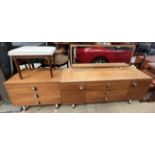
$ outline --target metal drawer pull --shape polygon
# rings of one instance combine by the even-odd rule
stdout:
[[[32,88],[32,91],[36,91],[37,89],[34,85]]]
[[[39,95],[38,94],[34,94],[34,98],[39,98]]]
[[[134,86],[132,87],[137,87],[139,85],[135,82],[134,81],[132,85]]]
[[[84,90],[84,87],[82,86],[80,86],[80,90]]]
[[[107,91],[106,90],[105,95],[109,95],[109,91]]]
[[[108,97],[103,98],[106,100],[104,101],[108,101]]]
[[[108,83],[107,86],[107,88],[110,88],[111,87],[111,83]]]

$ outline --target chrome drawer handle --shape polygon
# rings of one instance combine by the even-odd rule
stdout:
[[[109,91],[107,91],[106,90],[105,95],[109,95]]]
[[[108,101],[108,97],[105,97],[104,100],[107,101]]]
[[[108,83],[107,86],[107,88],[110,88],[111,87],[111,83]]]
[[[34,85],[32,88],[32,91],[36,91],[37,89]]]
[[[137,82],[134,82],[132,83],[133,87],[137,87],[138,86]]]
[[[80,86],[80,90],[84,90],[84,87],[82,86]]]
[[[39,95],[38,94],[34,94],[34,98],[39,98]]]

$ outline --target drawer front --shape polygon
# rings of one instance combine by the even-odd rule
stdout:
[[[61,98],[59,93],[55,92],[55,93],[50,94],[52,93],[48,94],[43,94],[43,93],[38,95],[37,93],[36,97],[37,96],[36,100],[39,102],[37,103],[41,105],[48,104],[57,104],[61,103]]]
[[[149,80],[134,80],[130,82],[130,85],[127,97],[128,101],[129,99],[134,100],[139,100],[143,99],[145,95],[146,95],[148,90],[151,83],[151,81]]]
[[[65,104],[84,104],[84,100],[85,92],[83,91],[63,91],[62,94],[62,103]]]
[[[85,103],[95,103],[104,102],[106,98],[104,97],[106,97],[105,92],[106,91],[87,91],[85,94]]]
[[[13,94],[8,92],[8,94],[12,103],[15,105],[23,106],[30,105],[36,105],[37,103],[37,102],[33,96],[32,94],[21,94],[23,95],[19,94]]]
[[[97,82],[86,82],[86,90],[91,91],[101,91],[109,89],[108,90],[112,89],[110,90],[121,89],[127,89],[129,87],[130,83],[130,81],[126,80],[124,81],[111,81]]]
[[[128,89],[124,89],[124,90],[119,91],[121,90],[114,90],[109,93],[109,95],[107,95],[108,99],[108,101],[121,101],[126,100],[127,92],[128,94]]]
[[[83,82],[76,82],[74,83],[62,83],[61,86],[61,90],[64,91],[78,91],[85,90],[85,83]]]
[[[147,94],[147,90],[145,89],[146,90],[136,91],[130,91],[127,96],[127,100],[142,100],[145,96]]]
[[[44,93],[39,94],[35,93],[37,94],[28,94],[30,93],[22,94],[15,94],[9,93],[9,96],[11,100],[14,105],[23,105],[21,106],[28,105],[36,105],[51,104],[56,104],[61,103],[61,100],[60,93],[54,92],[56,93],[48,94],[42,94]]]
[[[108,90],[104,91],[88,91],[86,92],[85,101],[87,103],[93,103],[97,102],[96,103],[100,102],[104,102],[117,101],[125,100],[128,90],[126,89],[125,89],[121,91],[119,90],[112,90],[106,91]]]
[[[54,84],[20,84],[16,85],[12,84],[8,85],[5,86],[9,96],[13,104],[18,105],[31,105],[48,104],[52,104],[61,103],[61,96],[60,89],[60,85],[56,83],[52,83]],[[33,91],[33,87],[35,86],[35,88]]]
[[[76,82],[74,83],[63,83],[62,82],[61,87],[62,103],[65,104],[84,104],[85,88],[85,83],[83,82]]]
[[[134,80],[130,81],[130,88],[128,89],[132,90],[130,89],[134,90],[138,90],[138,91],[142,89],[148,89],[151,83],[151,81],[149,80]]]
[[[50,84],[52,83],[41,84],[37,84],[33,83],[35,84],[14,84],[6,85],[6,89],[11,92],[13,93],[17,93],[24,94],[28,92],[32,92],[45,93],[49,93],[55,91],[60,91],[60,84],[58,83],[54,83]]]

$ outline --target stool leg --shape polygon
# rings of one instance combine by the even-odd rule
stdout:
[[[15,63],[17,70],[19,74],[19,76],[22,80],[22,76],[20,68],[17,60],[16,57],[13,57],[13,59]]]
[[[54,69],[56,67],[55,64],[55,55],[54,53],[53,57]]]
[[[47,59],[49,64],[51,77],[53,77],[52,66],[51,58],[50,55]]]

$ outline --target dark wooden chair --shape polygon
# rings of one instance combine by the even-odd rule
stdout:
[[[48,45],[56,46],[56,48],[57,48],[54,56],[55,66],[53,67],[60,67],[66,65],[67,65],[67,69],[69,66],[69,62],[70,58],[69,53],[69,44],[67,43],[51,43]],[[48,67],[48,65],[44,60],[43,62],[42,60],[40,68],[41,67]]]
[[[150,92],[150,96],[148,101],[151,102],[151,101],[155,101],[155,78],[154,80],[153,78],[152,83],[149,90]]]
[[[134,63],[132,64],[136,66],[136,68],[141,69],[142,69],[143,65],[144,65],[145,61],[147,55],[145,54],[141,55],[136,55],[136,59]]]
[[[149,102],[154,101],[155,101],[155,69],[153,72],[152,67],[151,69],[149,65],[148,64],[145,68],[145,69],[142,70],[143,72],[151,77],[152,77],[152,83],[150,85],[149,91],[148,92],[149,96],[148,100]]]

